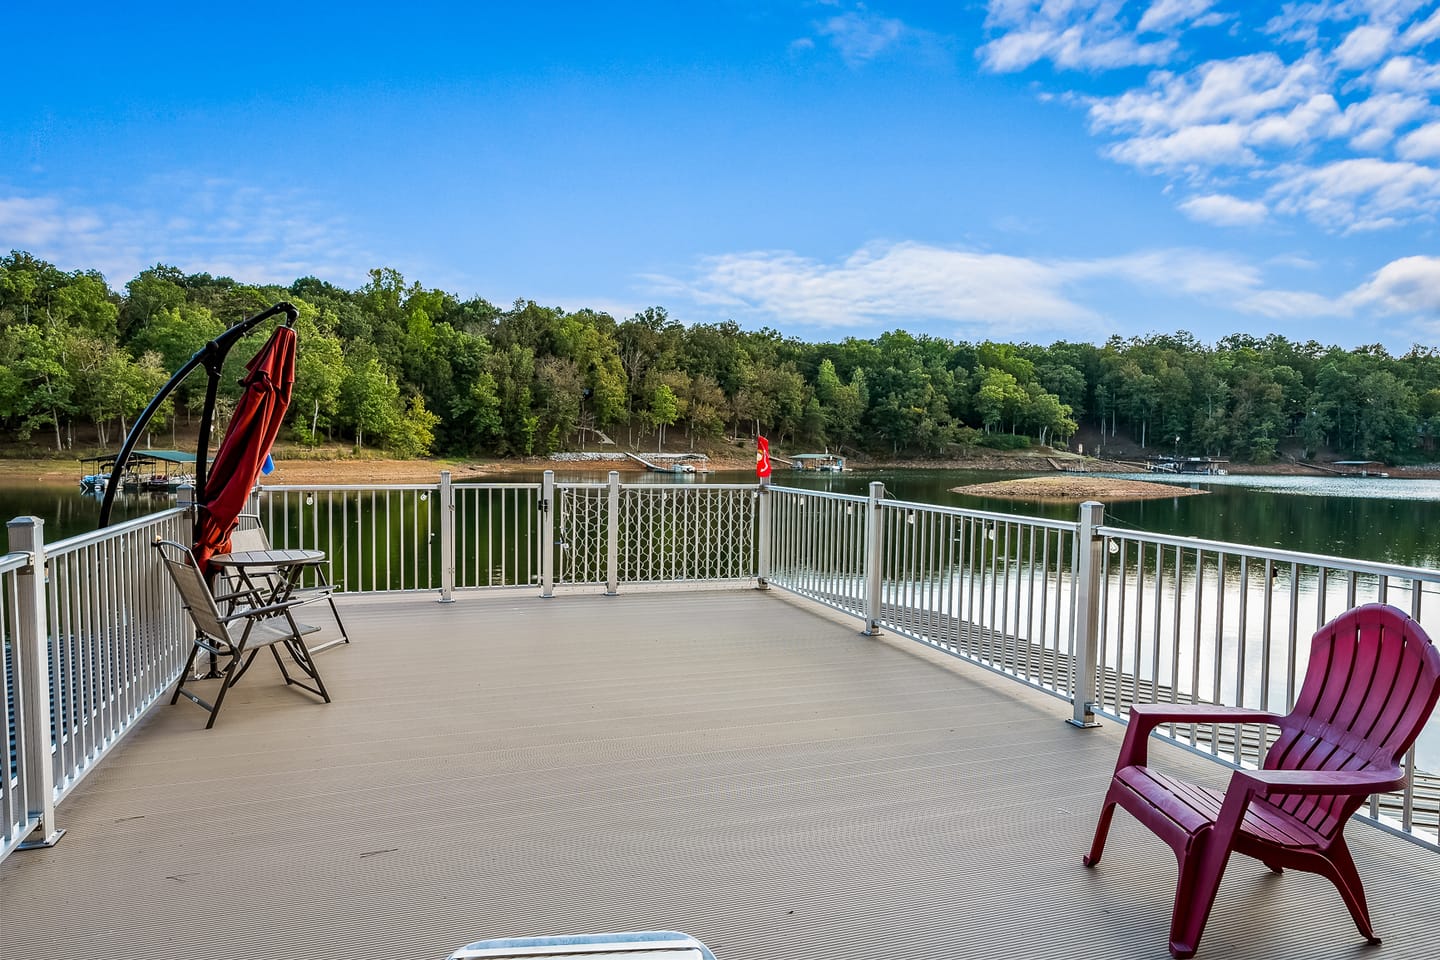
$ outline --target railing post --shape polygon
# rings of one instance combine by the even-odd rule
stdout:
[[[441,585],[440,603],[453,603],[456,564],[455,510],[454,491],[451,472],[443,469],[440,473],[439,500],[440,519]]]
[[[55,797],[49,645],[46,594],[47,565],[43,533],[44,521],[36,517],[19,517],[9,522],[7,530],[9,551],[30,554],[31,564],[17,572],[16,633],[13,651],[17,662],[16,735],[19,761],[22,765],[21,783],[28,816],[37,822],[28,839],[19,845],[19,850],[54,846],[65,832],[55,827]]]
[[[541,499],[539,504],[540,516],[541,564],[541,598],[551,598],[554,594],[555,568],[554,570],[556,496],[555,475],[553,470],[547,470],[543,472]]]
[[[876,481],[870,484],[867,508],[866,541],[866,557],[864,575],[864,611],[866,626],[864,634],[876,637],[880,632],[879,624],[882,589],[883,529],[882,502],[885,496],[884,483]]]
[[[620,473],[612,469],[608,474],[607,505],[607,546],[606,559],[607,581],[606,594],[612,596],[617,595],[618,591],[620,486]]]
[[[1096,698],[1099,639],[1099,603],[1104,543],[1095,531],[1104,521],[1104,505],[1098,502],[1086,501],[1080,505],[1076,576],[1077,601],[1073,656],[1074,674],[1072,678],[1073,716],[1066,722],[1081,728],[1098,727],[1094,712]]]
[[[762,481],[758,486],[758,521],[759,528],[757,570],[757,588],[763,590],[768,589],[772,560],[771,499],[769,485]]]

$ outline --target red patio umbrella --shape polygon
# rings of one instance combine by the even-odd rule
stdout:
[[[204,490],[198,492],[199,509],[195,529],[194,554],[201,568],[208,570],[208,561],[213,554],[227,552],[231,533],[277,435],[290,400],[293,385],[296,347],[296,333],[289,325],[277,328],[266,343],[250,362],[242,384],[244,388],[207,476]]]

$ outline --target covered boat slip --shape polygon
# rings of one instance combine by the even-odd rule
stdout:
[[[59,807],[60,845],[14,854],[0,865],[0,956],[8,960],[92,956],[149,958],[444,957],[462,944],[490,937],[646,929],[683,929],[726,960],[1008,957],[1165,957],[1176,865],[1170,851],[1121,813],[1099,868],[1082,866],[1123,728],[1073,729],[1067,704],[899,638],[860,636],[856,621],[770,590],[565,595],[546,601],[522,591],[461,594],[449,605],[422,594],[342,598],[353,643],[319,654],[333,704],[285,688],[272,664],[256,663],[212,731],[191,704],[162,705]],[[1236,858],[1227,873],[1198,956],[1220,958],[1368,956],[1337,894],[1325,880]],[[1440,855],[1358,823],[1349,829],[1386,959],[1433,957],[1440,926],[1434,903]],[[1195,779],[1223,786],[1226,769],[1157,743],[1151,751]]]
[[[175,450],[147,450],[135,451],[128,457],[120,481],[124,492],[159,492],[172,491],[184,483],[194,484],[196,454]],[[102,456],[82,458],[80,484],[83,490],[92,491],[103,490],[110,478],[119,454],[111,454]]]

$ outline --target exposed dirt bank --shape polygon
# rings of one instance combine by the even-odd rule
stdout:
[[[955,487],[952,491],[969,495],[997,497],[1021,500],[1036,500],[1070,502],[1097,500],[1108,502],[1170,498],[1208,493],[1210,491],[1169,484],[1069,474],[1053,476],[1026,478]]]
[[[561,471],[580,469],[617,470],[624,474],[643,472],[644,466],[634,460],[581,463],[558,461],[538,457],[491,460],[433,459],[397,460],[323,452],[279,450],[276,456],[276,471],[263,480],[267,484],[433,482],[442,470],[450,470],[455,480],[505,479],[519,475],[534,475],[546,469]],[[859,470],[874,469],[984,470],[1049,474],[1058,465],[1085,473],[1056,473],[1046,479],[1064,483],[1086,478],[1086,474],[1132,472],[1144,468],[1135,462],[1098,460],[1060,452],[1035,451],[1000,454],[989,451],[955,459],[877,460],[849,458],[849,467]],[[83,472],[77,458],[0,458],[0,486],[31,483],[74,483]],[[1299,462],[1262,465],[1230,464],[1230,473],[1311,476],[1335,475],[1336,470],[1325,471]],[[726,447],[708,452],[710,470],[751,471],[755,467],[753,450]],[[1388,467],[1390,477],[1440,479],[1440,463],[1417,467]],[[776,477],[783,478],[789,469],[783,463],[775,464]],[[1156,496],[1174,496],[1179,488],[1161,485],[1166,492]]]

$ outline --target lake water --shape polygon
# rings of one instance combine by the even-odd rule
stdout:
[[[1164,478],[1148,475],[1123,475],[1131,479],[1157,480],[1209,490],[1207,495],[1109,504],[1106,517],[1108,523],[1156,532],[1431,568],[1440,566],[1440,480],[1319,477],[1247,476]],[[895,469],[834,474],[803,474],[777,470],[774,483],[863,495],[872,481],[882,481],[891,495],[900,499],[1059,519],[1072,519],[1078,514],[1074,505],[1021,501],[951,492],[952,488],[1027,474],[972,471]],[[32,514],[45,518],[47,542],[95,530],[101,501],[69,484],[8,484],[0,488],[0,519]],[[753,471],[736,471],[702,475],[622,474],[626,482],[681,483],[754,483]],[[146,494],[116,496],[113,520],[141,515],[172,505],[175,498]],[[558,480],[604,480],[607,471],[556,469]],[[540,473],[506,480],[539,481]]]
[[[1106,507],[1106,523],[1161,533],[1431,568],[1440,566],[1440,480],[1409,480],[1372,478],[1236,476],[1179,479],[1127,473],[1124,478],[1164,482],[1211,491],[1207,495],[1112,503]],[[884,481],[888,492],[901,499],[1056,519],[1073,519],[1079,514],[1075,505],[981,497],[951,492],[956,487],[1033,474],[935,470],[896,470],[796,477],[789,473],[773,477],[777,483],[864,494],[871,480]]]
[[[1112,525],[1185,536],[1429,568],[1440,566],[1440,481],[1391,479],[1230,476],[1182,479],[1124,475],[1133,479],[1151,479],[1209,490],[1206,495],[1109,504],[1106,519]],[[777,473],[775,483],[864,496],[873,480],[883,482],[890,495],[903,500],[1057,519],[1074,519],[1078,512],[1075,505],[1020,501],[955,493],[953,488],[1023,475],[973,471],[933,470],[889,470],[836,474]],[[101,501],[68,484],[0,486],[0,519],[32,514],[45,518],[48,543],[96,529]],[[697,475],[625,474],[624,481],[660,484],[754,483],[752,471]],[[175,498],[155,495],[117,496],[113,519],[143,515],[175,504]],[[1440,767],[1440,727],[1433,727],[1428,740],[1421,742],[1431,769]],[[556,470],[560,481],[604,481],[607,471]],[[539,475],[505,478],[507,482],[540,480]]]

